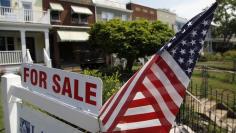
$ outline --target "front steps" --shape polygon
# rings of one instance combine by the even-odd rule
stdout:
[[[223,104],[220,104],[213,100],[211,100],[204,98],[199,98],[198,101],[189,96],[186,96],[186,99],[185,99],[188,106],[191,106],[194,110],[194,111],[204,115],[208,118],[218,126],[228,130],[229,133],[236,133],[236,112],[232,112],[232,111],[230,108]],[[229,114],[233,114],[234,115],[229,115]]]

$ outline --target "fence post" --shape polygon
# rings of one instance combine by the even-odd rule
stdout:
[[[200,92],[200,97],[203,98],[207,98],[208,94],[207,96],[208,90],[208,75],[207,66],[202,66],[202,72],[201,77],[202,75],[202,80]]]
[[[7,74],[6,74],[1,77],[2,85],[1,84],[2,92],[3,103],[4,113],[4,118],[5,132],[8,133],[16,133],[18,128],[17,124],[18,119],[17,114],[17,106],[16,102],[18,99],[12,96],[10,90],[11,92],[12,85],[17,85],[19,86],[21,82],[21,77],[17,75],[9,73]]]

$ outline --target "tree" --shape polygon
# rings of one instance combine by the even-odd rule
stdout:
[[[215,32],[216,32],[216,35],[224,37],[223,38],[223,45],[229,45],[230,40],[236,32],[236,1],[234,0],[218,0],[218,7],[215,14],[214,21],[217,24]]]
[[[127,65],[126,69],[131,70],[134,62],[136,59],[154,54],[163,44],[169,40],[172,35],[173,37],[173,30],[169,29],[167,25],[162,23],[159,21],[153,22],[149,22],[146,20],[126,21],[122,21],[118,19],[114,19],[107,22],[99,22],[93,25],[90,31],[90,35],[89,42],[93,47],[98,47],[104,50],[108,54],[117,53],[118,57],[127,59]]]

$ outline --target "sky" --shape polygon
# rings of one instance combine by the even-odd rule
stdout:
[[[125,3],[130,2],[130,1],[134,3],[141,4],[149,7],[158,8],[163,8],[168,9],[173,12],[177,14],[179,16],[185,18],[190,19],[199,13],[205,8],[210,6],[216,1],[214,0],[120,0],[120,2]]]

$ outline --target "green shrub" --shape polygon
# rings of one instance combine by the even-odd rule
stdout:
[[[223,60],[223,58],[221,54],[222,53],[205,53],[204,55],[200,57],[199,61],[203,61],[201,62],[208,61],[219,61]]]
[[[218,61],[222,61],[223,59],[222,55],[220,54],[222,53],[216,53],[214,57],[214,59]]]
[[[97,70],[84,70],[83,69],[82,74],[84,74],[97,77],[101,78],[103,82],[103,103],[105,103],[112,95],[118,91],[121,86],[120,75],[118,72],[116,72],[110,75],[103,74],[103,73]]]
[[[199,61],[204,62],[208,61],[206,56],[200,56]]]
[[[236,59],[236,51],[235,50],[231,50],[229,51],[228,51],[224,53],[223,54],[224,58],[229,59],[227,60],[232,60]]]

